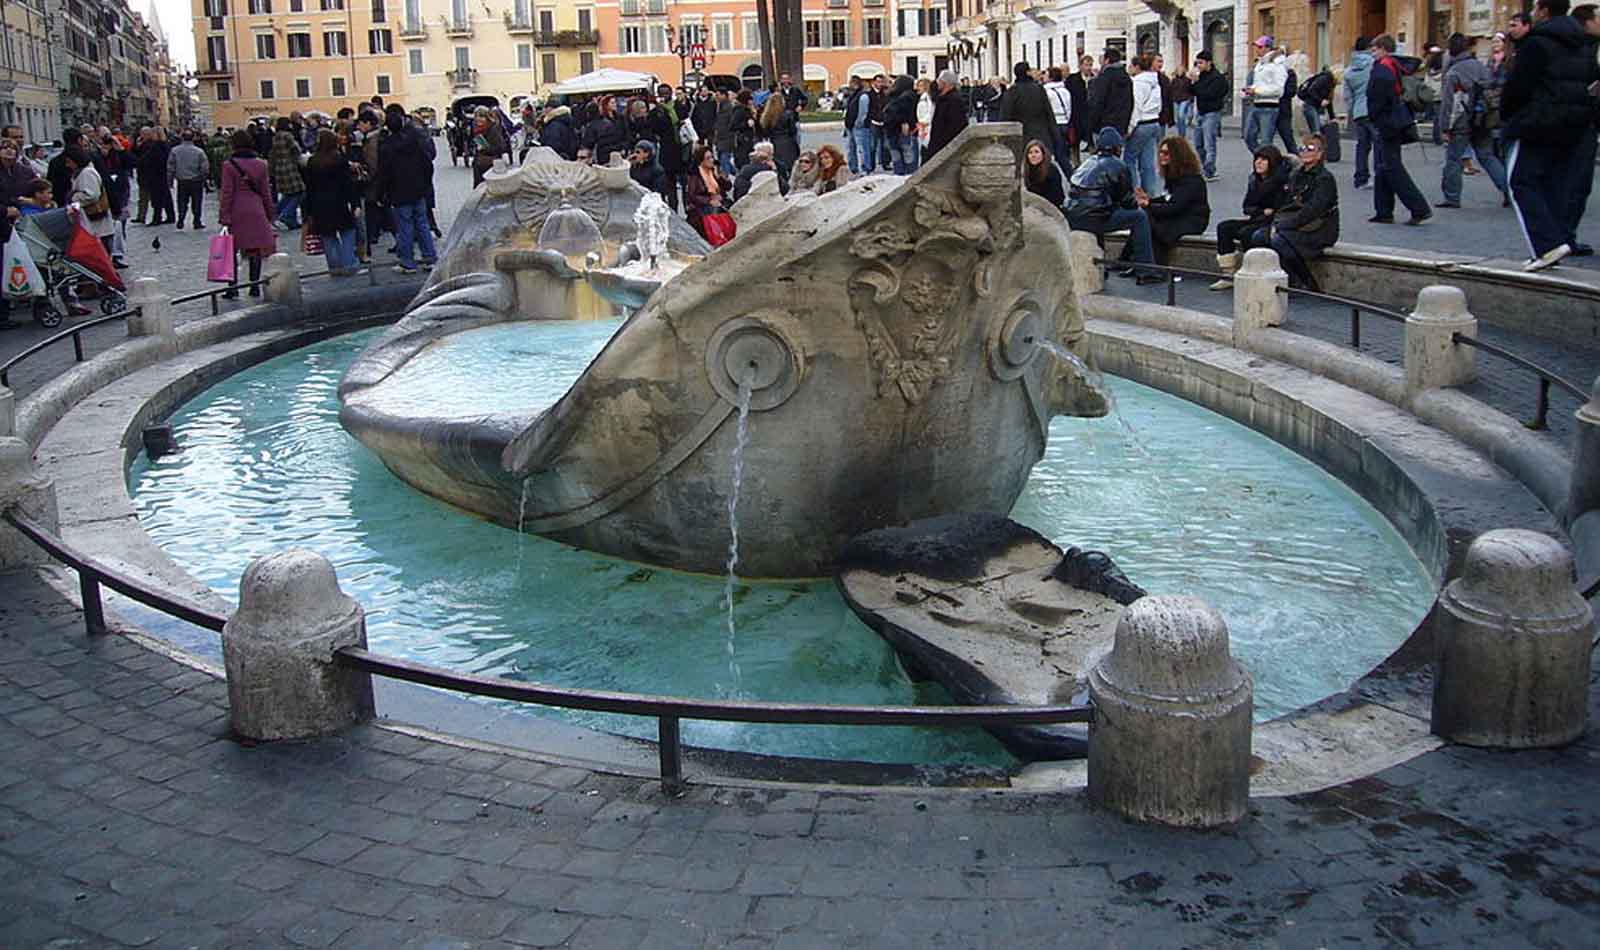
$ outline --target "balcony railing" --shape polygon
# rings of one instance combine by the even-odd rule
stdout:
[[[405,21],[399,28],[399,34],[402,40],[419,40],[427,38],[428,28],[424,21]]]
[[[448,37],[471,37],[473,33],[473,26],[470,18],[462,19],[446,19],[445,30]]]
[[[543,47],[557,47],[568,48],[597,46],[599,42],[599,33],[595,31],[571,30],[560,30],[558,31],[540,31],[536,33],[534,39],[535,45]]]
[[[469,67],[450,70],[446,74],[453,89],[476,89],[478,69]]]
[[[516,15],[508,11],[503,14],[506,28],[509,33],[514,35],[535,33],[538,27],[527,14]]]
[[[231,75],[230,65],[226,59],[211,61],[197,68],[197,74],[200,78],[219,76],[227,76]]]

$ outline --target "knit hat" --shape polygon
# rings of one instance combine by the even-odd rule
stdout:
[[[1122,136],[1114,127],[1103,127],[1095,136],[1094,143],[1097,151],[1120,151],[1124,145]]]

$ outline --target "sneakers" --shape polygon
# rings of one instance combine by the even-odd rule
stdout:
[[[1528,260],[1522,268],[1524,272],[1538,272],[1556,265],[1560,261],[1572,253],[1572,249],[1570,245],[1563,243],[1536,258]]]
[[[408,267],[402,264],[396,264],[393,268],[394,272],[407,275],[414,275],[418,273],[418,268],[415,266]]]
[[[1420,214],[1414,214],[1404,223],[1408,226],[1419,226],[1433,217],[1433,212],[1430,210]]]
[[[1209,182],[1215,182],[1220,181],[1220,176],[1214,173],[1204,175],[1204,181]]]

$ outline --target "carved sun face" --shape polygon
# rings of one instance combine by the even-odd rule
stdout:
[[[551,162],[531,165],[522,170],[522,183],[515,196],[515,214],[519,223],[535,233],[539,231],[548,215],[565,203],[586,213],[599,227],[605,225],[609,212],[609,194],[602,188],[599,177],[592,167],[569,162]]]

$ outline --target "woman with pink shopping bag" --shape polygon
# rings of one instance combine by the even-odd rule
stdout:
[[[228,229],[225,225],[219,233],[210,237],[208,258],[207,281],[233,284],[236,279],[235,241]]]
[[[236,252],[246,257],[250,282],[259,281],[264,258],[275,252],[275,234],[271,225],[276,213],[266,162],[257,156],[250,133],[237,129],[230,140],[234,151],[222,166],[222,190],[219,206],[219,220],[227,237],[231,238]],[[238,298],[236,273],[229,290],[220,295],[225,299]],[[260,285],[250,287],[249,296],[261,296]]]

